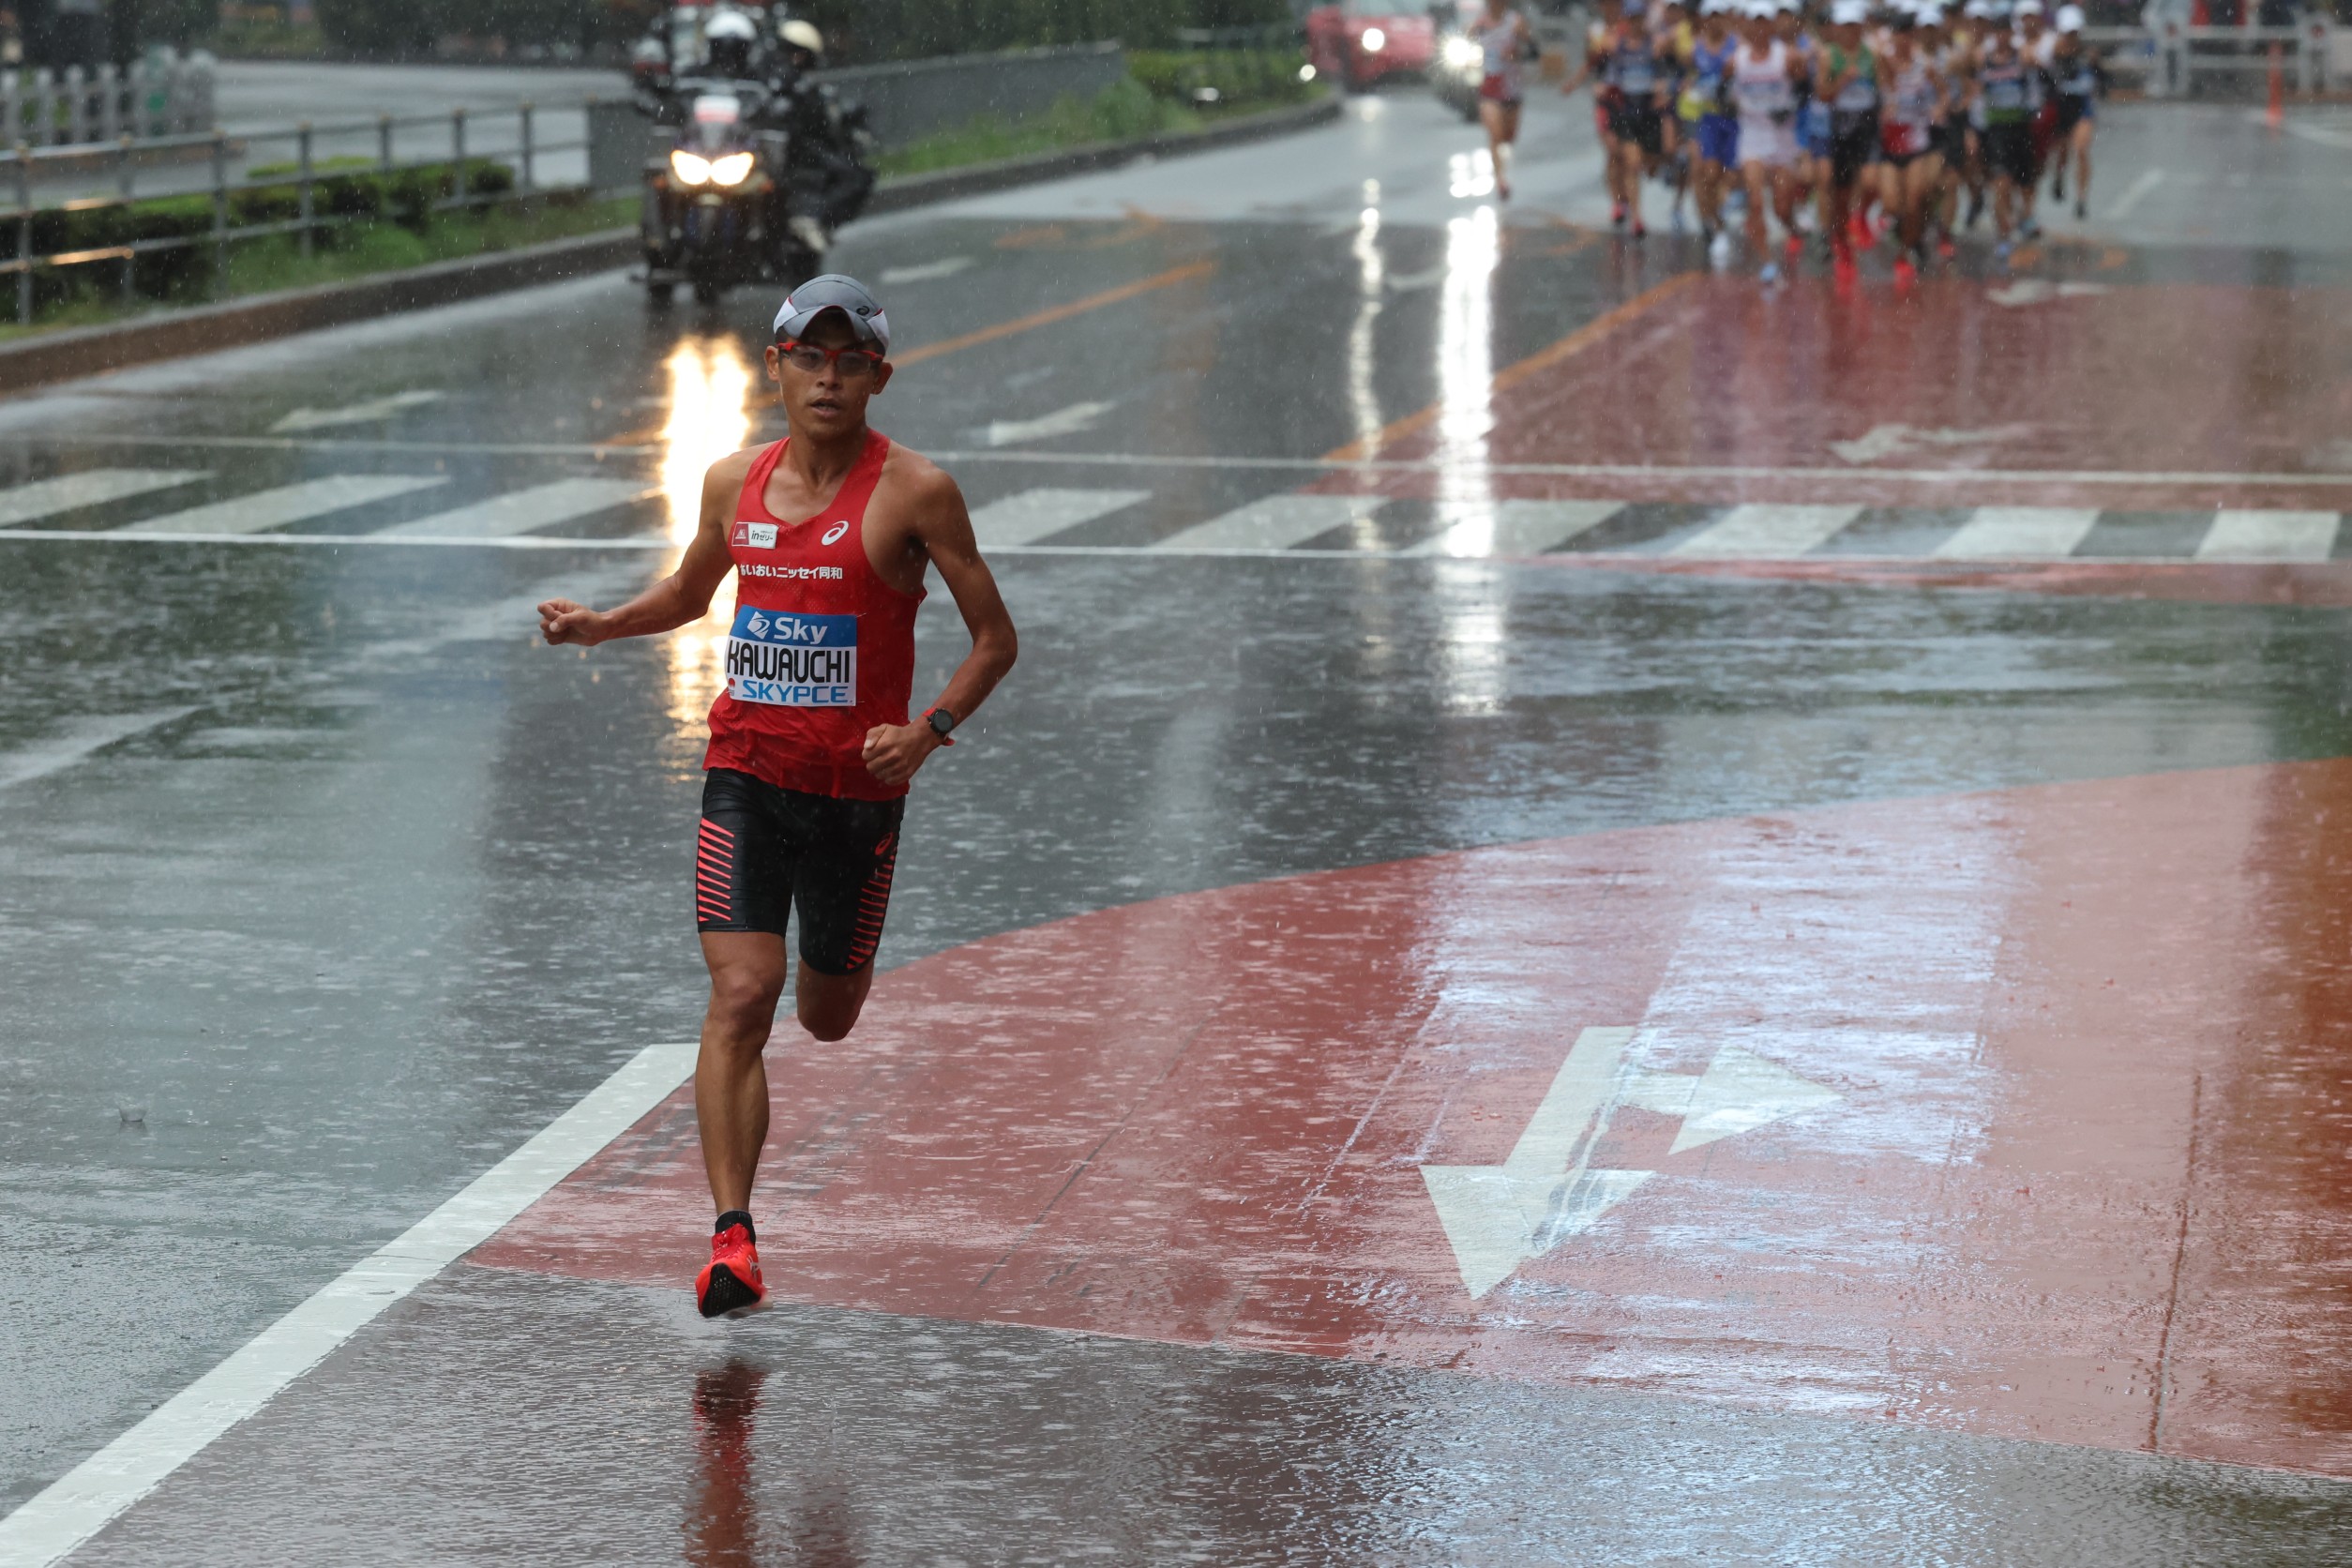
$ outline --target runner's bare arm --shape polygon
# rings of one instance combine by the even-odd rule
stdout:
[[[972,641],[972,648],[934,703],[965,722],[1010,671],[1018,656],[1018,635],[991,572],[980,554],[967,507],[952,476],[928,466],[912,476],[915,537],[953,596]],[[927,723],[919,718],[906,726],[877,726],[867,736],[863,754],[869,771],[884,782],[896,784],[911,778],[931,753],[944,744]]]
[[[543,640],[550,644],[593,645],[620,638],[662,634],[702,618],[732,563],[727,541],[734,505],[755,452],[746,451],[720,460],[706,472],[698,529],[676,570],[623,605],[602,613],[565,599],[552,599],[538,605]]]

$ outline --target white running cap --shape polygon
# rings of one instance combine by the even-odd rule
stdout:
[[[2086,24],[2086,13],[2079,5],[2068,4],[2060,6],[2056,15],[2055,23],[2058,30],[2062,33],[2079,33]]]
[[[2020,18],[2030,16],[2040,17],[2044,14],[2044,8],[2041,0],[2019,0],[2014,8],[2014,15]]]
[[[1916,25],[1924,28],[1942,26],[1945,20],[1943,9],[1939,5],[1928,4],[1921,7],[1915,13]]]
[[[803,282],[787,297],[775,317],[774,329],[777,340],[799,337],[826,310],[840,310],[858,339],[887,354],[891,333],[885,311],[861,282],[843,275],[825,274]]]
[[[1859,25],[1866,23],[1869,18],[1869,0],[1836,0],[1832,8],[1831,19],[1833,25]]]

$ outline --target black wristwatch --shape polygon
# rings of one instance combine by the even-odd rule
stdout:
[[[931,729],[943,744],[952,744],[950,736],[959,721],[954,714],[942,707],[934,707],[925,716]]]

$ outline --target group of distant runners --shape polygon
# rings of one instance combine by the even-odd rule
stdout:
[[[1780,277],[1770,228],[1776,221],[1790,261],[1817,234],[1840,273],[1891,235],[1896,239],[1895,278],[1905,283],[1992,210],[1998,260],[2041,232],[2035,211],[2043,181],[2086,216],[2098,104],[2107,77],[2083,38],[2084,11],[2069,3],[2048,17],[2042,0],[1968,0],[1953,12],[1933,0],[1836,0],[1810,8],[1797,0],[1622,0],[1620,14],[1591,28],[1584,65],[1562,84],[1570,93],[1591,82],[1614,225],[1644,237],[1643,183],[1654,177],[1672,186],[1676,224],[1691,201],[1716,266],[1728,266],[1736,255],[1729,213],[1740,206],[1747,249],[1768,281]],[[1508,197],[1508,148],[1515,134],[1526,23],[1501,0],[1488,0],[1479,32],[1486,48],[1485,114],[1501,196]]]

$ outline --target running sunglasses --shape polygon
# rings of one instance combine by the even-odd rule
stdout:
[[[844,380],[871,379],[879,370],[884,357],[874,351],[852,345],[825,349],[795,339],[780,339],[776,345],[783,358],[800,371],[813,375],[822,373],[829,367],[834,367]]]

